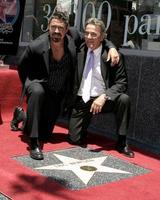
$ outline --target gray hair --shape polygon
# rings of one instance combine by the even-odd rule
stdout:
[[[85,29],[87,25],[90,24],[97,26],[99,26],[101,30],[101,33],[105,35],[105,26],[103,21],[99,19],[95,18],[90,18],[86,21],[85,25]]]

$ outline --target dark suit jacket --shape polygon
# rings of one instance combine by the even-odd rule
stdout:
[[[19,76],[23,85],[26,87],[32,83],[33,82],[45,82],[48,80],[49,70],[49,48],[50,44],[48,31],[37,38],[36,40],[32,41],[26,49],[19,61],[18,68]],[[82,42],[82,37],[79,33],[75,28],[70,28],[70,29],[67,35],[66,33],[65,39],[65,43],[67,46],[72,58],[72,63],[70,75],[68,78],[67,85],[65,85],[66,89],[65,90],[66,93],[65,96],[69,103],[70,101],[69,96],[70,98],[73,93],[73,84],[75,72],[75,68],[77,61],[77,51],[79,47]],[[114,47],[114,45],[108,41],[106,39],[105,46],[107,48]]]
[[[107,52],[104,48],[104,43],[102,43],[102,47],[101,64],[101,71],[104,82],[107,90],[106,95],[110,97],[113,101],[121,94],[125,92],[126,92],[127,86],[127,77],[126,72],[123,61],[122,55],[120,55],[120,61],[118,65],[112,66],[111,67],[110,62],[107,62],[106,59]],[[75,99],[77,94],[81,83],[83,72],[85,64],[86,56],[87,52],[87,48],[85,44],[82,44],[78,53],[78,62],[76,71],[75,76],[74,96],[74,101]]]
[[[19,76],[23,85],[27,88],[32,82],[40,82],[42,83],[47,82],[49,73],[49,51],[50,45],[49,36],[48,32],[42,35],[32,42],[28,46],[20,59],[18,67]],[[80,44],[81,39],[78,34],[80,34],[75,29],[74,34],[74,38],[69,35],[67,34],[65,37],[65,43],[67,46],[69,51],[72,58],[72,66],[65,66],[70,68],[70,72],[67,78],[66,85],[64,85],[64,90],[65,92],[64,97],[63,108],[66,107],[67,102],[65,101],[68,100],[71,95],[73,91],[73,83],[75,70],[76,60],[77,59],[76,54],[76,48],[75,41],[77,41],[77,44]]]
[[[32,82],[46,82],[48,78],[49,72],[49,51],[50,45],[49,36],[48,32],[46,32],[30,43],[23,54],[19,61],[18,68],[19,76],[22,82],[26,87]],[[66,81],[69,83],[73,78],[74,71],[76,60],[76,54],[77,48],[74,41],[78,41],[76,43],[77,45],[81,43],[81,38],[79,34],[79,32],[75,29],[65,36],[65,43],[67,46],[69,51],[72,58],[72,66],[69,66],[71,70],[70,77],[68,77],[69,81]],[[69,84],[67,88],[70,88]],[[73,35],[72,37],[72,33],[74,33]]]
[[[48,78],[49,68],[49,51],[50,45],[48,32],[46,33],[45,33],[32,42],[30,44],[26,49],[24,53],[20,59],[18,66],[18,70],[20,78],[23,84],[24,83],[25,83],[27,77],[30,81],[34,80],[39,81],[41,82],[46,80]],[[68,47],[68,49],[71,54],[73,62],[73,66],[75,66],[76,58],[76,51],[75,40],[71,36],[67,35],[66,34],[65,41]]]

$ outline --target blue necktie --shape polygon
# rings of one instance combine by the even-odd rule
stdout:
[[[90,51],[89,54],[89,58],[86,69],[85,73],[85,77],[83,78],[87,79],[89,73],[93,67],[94,63],[94,55],[93,51]]]
[[[89,101],[90,97],[91,84],[92,76],[92,71],[94,64],[94,55],[93,51],[90,51],[89,54],[89,59],[87,65],[85,69],[84,78],[84,85],[82,94],[82,98],[85,103],[88,101]]]

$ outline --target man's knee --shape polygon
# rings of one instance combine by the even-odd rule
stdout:
[[[126,94],[121,94],[119,98],[120,101],[126,103],[130,102],[130,97]]]
[[[32,83],[28,88],[28,93],[31,95],[38,97],[43,96],[45,93],[45,91],[43,87],[40,83]]]
[[[122,104],[126,105],[130,105],[130,97],[126,94],[121,94],[119,97],[118,101]]]

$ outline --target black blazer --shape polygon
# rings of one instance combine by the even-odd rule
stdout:
[[[49,51],[48,51],[50,47],[49,39],[49,35],[48,32],[42,35],[35,40],[30,43],[21,57],[18,64],[18,70],[20,78],[23,84],[24,84],[27,78],[31,81],[35,80],[40,82],[44,81],[48,78],[49,68]],[[72,57],[73,65],[74,66],[75,66],[76,58],[76,48],[74,40],[75,39],[68,35],[66,35],[65,40],[68,47],[68,49]]]
[[[106,95],[110,97],[113,101],[121,94],[125,92],[126,92],[127,86],[127,76],[123,60],[122,55],[120,55],[120,61],[117,65],[113,66],[111,66],[111,63],[106,61],[107,53],[107,52],[105,49],[105,45],[106,44],[102,43],[102,47],[101,64],[101,71],[104,82],[107,90]],[[82,44],[78,53],[78,60],[77,67],[75,75],[74,97],[74,99],[75,99],[79,89],[81,82],[84,68],[85,64],[86,56],[87,52],[87,48],[85,44]]]
[[[42,35],[35,40],[31,42],[28,46],[20,59],[18,66],[19,77],[20,77],[22,83],[26,88],[33,82],[45,82],[48,80],[49,70],[49,51],[50,45],[49,36],[48,32]],[[72,66],[68,66],[70,69],[70,74],[69,72],[67,83],[64,90],[65,91],[65,95],[70,95],[73,91],[72,86],[73,88],[74,73],[75,73],[74,69],[76,64],[76,54],[77,48],[75,44],[75,40],[76,41],[80,43],[81,39],[79,35],[79,32],[75,30],[70,31],[70,36],[68,33],[65,37],[65,43],[67,46],[69,51],[72,58]],[[74,31],[74,38],[71,36]]]
[[[49,70],[49,51],[50,45],[49,36],[48,32],[46,32],[30,43],[27,47],[20,59],[18,63],[18,71],[20,79],[22,83],[26,87],[32,83],[33,82],[45,82],[48,80]],[[65,98],[66,100],[67,98],[70,105],[70,100],[73,96],[73,85],[75,73],[75,68],[77,64],[77,52],[83,40],[82,35],[74,28],[70,28],[68,32],[65,37],[65,43],[67,46],[72,58],[72,66],[70,66],[71,71],[69,76],[68,79],[65,91]],[[107,49],[115,46],[112,43],[107,40],[105,42],[105,48]]]

